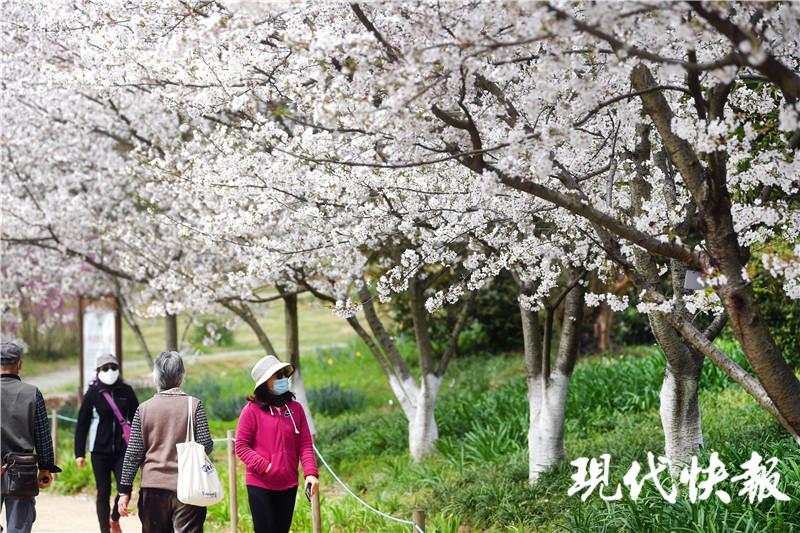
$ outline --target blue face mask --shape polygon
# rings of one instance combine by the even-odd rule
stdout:
[[[280,395],[285,393],[289,391],[289,381],[287,377],[282,379],[276,379],[272,385],[271,392],[276,395]]]

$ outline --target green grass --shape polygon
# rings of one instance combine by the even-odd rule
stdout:
[[[300,349],[346,342],[352,337],[352,331],[347,323],[333,314],[332,310],[309,298],[300,297],[298,303]],[[281,354],[285,352],[285,330],[283,305],[280,300],[264,305],[258,315],[259,322],[269,337],[274,347]],[[225,347],[213,346],[207,348],[206,352],[211,354],[225,352],[251,350],[260,350],[261,346],[252,330],[243,322],[233,329],[234,335],[234,345]],[[154,356],[165,348],[165,329],[163,317],[138,321],[149,349]],[[123,353],[126,361],[144,361],[144,353],[131,329],[123,322]],[[180,339],[193,317],[180,315],[178,321],[178,334]],[[195,326],[189,326],[190,331],[185,338],[191,337],[191,329]]]
[[[664,359],[654,347],[633,347],[618,355],[586,358],[578,363],[570,388],[565,438],[568,460],[547,472],[535,489],[527,485],[527,405],[524,366],[521,356],[476,356],[455,360],[443,383],[437,408],[440,436],[435,452],[416,465],[408,457],[406,421],[396,405],[380,368],[359,342],[345,348],[303,351],[303,375],[308,389],[319,389],[331,383],[364,394],[365,402],[336,416],[315,415],[318,447],[339,475],[364,500],[383,511],[408,520],[416,507],[427,510],[428,531],[455,533],[462,524],[481,531],[679,531],[683,532],[738,531],[800,532],[800,450],[763,409],[708,362],[703,370],[701,396],[705,446],[699,455],[701,466],[707,466],[710,453],[716,451],[732,476],[742,472],[739,466],[755,450],[764,457],[780,458],[781,489],[793,498],[784,504],[771,499],[752,505],[728,482],[718,485],[731,495],[732,502],[724,505],[714,498],[690,505],[684,493],[674,505],[662,501],[649,483],[637,502],[605,502],[594,493],[585,503],[577,496],[567,497],[574,468],[568,462],[577,457],[612,456],[611,484],[617,484],[634,459],[645,466],[647,451],[662,454],[663,438],[658,412],[658,396]],[[186,388],[206,402],[213,436],[220,437],[236,425],[230,414],[250,391],[249,367],[258,356],[245,356],[188,366]],[[344,492],[327,472],[321,469],[323,529],[336,532],[409,531],[408,526],[395,524],[364,509]],[[230,512],[227,501],[209,508],[208,531],[225,531]],[[297,500],[293,531],[310,531],[310,506],[301,493]],[[238,478],[240,531],[251,531],[243,473]],[[58,479],[74,491],[91,479],[88,470],[69,469]],[[212,454],[228,490],[224,442]],[[720,347],[742,364],[744,360],[735,343],[719,341]]]
[[[68,357],[53,359],[39,358],[27,355],[23,357],[23,366],[21,372],[23,379],[27,376],[49,372],[53,372],[70,368],[76,368],[76,376],[80,361],[79,354],[75,354]]]

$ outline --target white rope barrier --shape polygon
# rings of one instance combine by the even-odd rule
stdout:
[[[65,416],[59,414],[57,417],[58,419],[74,423],[77,423],[78,421],[77,419]],[[52,414],[48,414],[47,417],[48,419],[52,419]]]
[[[354,493],[337,475],[332,469],[315,445],[313,445],[314,450],[319,457],[323,464],[337,482],[343,487],[346,492],[362,505],[377,514],[387,519],[400,523],[414,526],[415,530],[419,533],[425,533],[423,529],[417,525],[412,521],[394,517],[375,508],[370,505]],[[226,442],[230,440],[227,438],[214,438],[213,442]],[[235,442],[235,439],[229,439],[234,442]]]
[[[401,523],[411,525],[420,533],[425,533],[422,529],[412,521],[398,518],[385,513],[371,506],[350,490],[350,489],[336,474],[328,464],[325,459],[314,444],[313,448],[324,465],[334,478],[345,490],[349,494],[360,503],[375,513],[387,519]]]

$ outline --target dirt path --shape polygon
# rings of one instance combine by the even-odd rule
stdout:
[[[96,533],[99,529],[95,508],[95,496],[86,495],[66,496],[44,491],[36,498],[36,509],[37,517],[32,529],[32,533]],[[120,519],[121,528],[124,533],[140,533],[142,530],[138,515]],[[5,514],[4,512],[1,523],[5,526]]]
[[[77,389],[79,378],[79,368],[75,367],[50,372],[31,375],[22,374],[25,381],[37,386],[46,397],[50,393],[63,390],[69,386],[73,386],[73,389]],[[186,359],[189,364],[206,362],[262,355],[265,351],[258,349],[241,350],[195,356],[188,356]],[[143,359],[129,361],[123,361],[124,367],[130,372],[125,376],[137,377],[145,372],[147,362]],[[347,343],[333,343],[300,347],[303,352],[313,350],[347,346]]]

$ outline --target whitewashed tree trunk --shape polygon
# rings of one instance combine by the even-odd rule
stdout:
[[[673,372],[667,363],[660,395],[660,407],[659,411],[665,438],[665,453],[670,462],[673,473],[689,461],[691,455],[703,446],[703,437],[698,395],[699,385],[699,377],[682,376]]]
[[[520,305],[523,330],[524,348],[527,377],[530,423],[528,435],[529,467],[529,484],[535,485],[542,473],[565,458],[564,437],[564,425],[569,383],[578,352],[578,328],[582,320],[584,290],[574,272],[569,271],[567,287],[550,311],[549,317],[562,299],[566,299],[556,364],[552,371],[550,367],[550,353],[544,353],[543,345],[548,347],[551,331],[542,336],[539,326],[538,314]],[[532,290],[517,279],[520,292]],[[546,329],[551,327],[552,319],[547,319],[544,324]]]
[[[699,384],[704,358],[686,342],[672,326],[666,314],[658,311],[653,311],[648,314],[652,332],[665,355],[666,363],[660,395],[660,414],[664,436],[665,455],[670,462],[670,470],[674,476],[703,444],[702,427],[699,405]],[[650,160],[651,150],[648,126],[638,125],[637,129],[638,139],[635,158],[637,172],[631,184],[631,201],[636,215],[642,215],[643,201],[651,197],[651,186],[645,177],[650,170],[646,163]],[[651,288],[656,289],[662,281],[653,256],[642,249],[634,251],[634,262],[643,279]],[[679,314],[685,312],[683,300],[686,266],[673,259],[670,264],[674,312]],[[675,198],[674,182],[659,152],[657,158],[665,176],[665,188],[663,192],[670,206],[674,204]]]
[[[409,376],[404,379],[400,379],[395,374],[389,374],[388,380],[393,393],[406,417],[409,421],[413,419],[417,403],[417,399],[419,395],[419,387],[412,377]]]
[[[359,289],[365,318],[370,331],[364,328],[355,316],[347,317],[348,323],[367,346],[378,362],[387,378],[391,389],[408,422],[409,447],[412,458],[417,461],[432,450],[433,444],[438,438],[438,426],[435,419],[435,405],[443,376],[456,350],[458,337],[465,326],[474,301],[475,292],[470,292],[466,297],[460,314],[450,333],[449,343],[439,359],[438,368],[434,368],[434,355],[429,333],[428,315],[424,305],[424,286],[418,279],[412,278],[409,282],[409,291],[421,376],[419,383],[415,380],[392,338],[384,326],[376,310],[366,282]],[[325,294],[306,284],[314,295],[321,299],[332,303],[336,301],[332,296]]]
[[[665,355],[665,368],[660,395],[660,414],[664,436],[665,455],[670,462],[673,474],[677,472],[703,444],[702,427],[699,403],[699,384],[704,358],[686,342],[672,326],[664,313],[654,311],[649,314],[651,329],[658,343]],[[637,252],[636,257],[637,267],[644,273],[645,277],[655,280],[655,267],[650,257],[644,252]],[[683,281],[682,271],[679,265],[673,264],[673,286],[682,287]]]
[[[531,420],[528,436],[529,446],[529,482],[534,485],[543,471],[557,464],[565,457],[564,438],[564,424],[567,398],[570,376],[555,371],[546,383],[542,380],[537,380],[536,384],[529,391],[529,404]]]
[[[427,374],[422,380],[417,397],[416,407],[413,414],[409,419],[409,446],[411,455],[414,460],[418,461],[432,450],[433,444],[438,438],[438,427],[434,415],[435,404],[442,379],[433,374]]]

